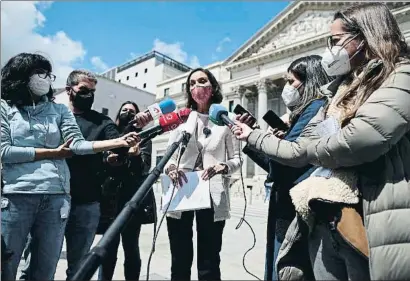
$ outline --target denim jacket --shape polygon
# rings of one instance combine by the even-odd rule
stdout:
[[[69,139],[73,139],[70,148],[76,154],[94,154],[92,143],[85,140],[77,124],[74,116],[67,106],[43,100],[35,106],[26,106],[22,107],[10,106],[3,98],[1,101],[1,157],[5,185],[3,191],[5,194],[16,193],[33,193],[48,194],[69,193],[70,183],[70,173],[67,165],[65,159],[47,159],[35,161],[35,148],[47,148],[51,149],[56,148]]]

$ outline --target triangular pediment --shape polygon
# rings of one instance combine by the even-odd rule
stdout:
[[[294,1],[253,36],[223,63],[227,65],[238,62],[251,57],[257,56],[261,54],[270,52],[276,49],[284,48],[310,39],[313,40],[329,31],[329,25],[331,24],[335,12],[345,7],[352,5],[352,2],[338,1],[336,2]],[[388,3],[392,8],[397,6],[404,5],[402,2],[395,2],[394,4]]]

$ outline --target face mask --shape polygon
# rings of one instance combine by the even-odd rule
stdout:
[[[89,93],[85,95],[81,95],[77,93],[71,95],[71,99],[74,107],[82,111],[86,111],[90,110],[93,104],[94,100],[94,95],[93,93]]]
[[[286,84],[283,89],[282,94],[282,98],[286,106],[289,107],[297,105],[300,99],[300,95],[298,89],[288,84]]]
[[[36,95],[37,96],[43,96],[47,94],[50,91],[51,81],[49,77],[44,78],[40,78],[37,74],[35,74],[31,76],[29,81],[28,86],[32,94]]]
[[[351,65],[350,61],[360,52],[364,44],[364,41],[362,41],[357,48],[357,51],[349,59],[349,55],[346,49],[342,46],[333,46],[332,49],[326,48],[325,52],[322,57],[321,64],[328,76],[340,76],[349,73],[351,70]]]
[[[196,103],[201,104],[207,104],[209,101],[212,95],[212,87],[210,86],[200,87],[202,86],[198,86],[191,90],[192,99],[193,98]]]
[[[125,112],[124,112],[120,114],[119,118],[119,122],[121,126],[125,126],[128,125],[129,122],[132,121],[135,116],[135,114],[133,112],[129,111]]]

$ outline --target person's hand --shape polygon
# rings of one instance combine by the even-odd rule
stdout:
[[[73,156],[73,152],[72,151],[69,147],[73,140],[74,139],[69,139],[68,141],[58,147],[59,148],[54,149],[55,157],[55,158],[60,159],[69,158]]]
[[[137,145],[141,140],[141,139],[137,133],[135,132],[131,132],[117,139],[121,144],[122,147],[132,147]]]
[[[247,125],[250,127],[251,126],[256,124],[253,124],[255,120],[254,119],[250,114],[246,113],[242,114],[240,114],[236,115],[235,119],[238,121]]]
[[[121,161],[119,161],[118,154],[113,153],[111,152],[107,157],[106,159],[108,164],[112,166],[118,166],[122,165]]]
[[[140,155],[141,151],[140,146],[139,148],[139,144],[136,145],[131,147],[130,148],[128,152],[128,155],[132,156],[136,156]]]
[[[137,128],[142,128],[146,126],[152,119],[150,115],[150,114],[144,112],[140,112],[136,114],[133,121],[131,122],[135,123],[133,125]]]
[[[246,141],[250,134],[253,130],[247,125],[243,123],[236,121],[234,126],[231,129],[232,133],[235,135],[238,140]]]
[[[269,127],[268,132],[272,133],[272,134],[278,138],[283,139],[285,137],[286,133],[285,131],[280,130],[277,128],[273,128]]]
[[[185,174],[182,170],[177,171],[176,167],[175,165],[171,165],[167,170],[166,174],[170,177],[172,181],[174,186],[178,188],[183,186],[183,182],[184,180],[187,184],[188,182],[188,180]]]
[[[227,166],[224,164],[216,164],[214,165],[213,165],[204,170],[204,172],[201,177],[205,181],[210,179],[216,175],[218,174],[222,174],[227,171]]]

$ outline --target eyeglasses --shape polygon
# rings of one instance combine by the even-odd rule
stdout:
[[[344,33],[341,33],[332,35],[327,38],[327,46],[329,49],[330,50],[340,42],[345,35],[350,35],[350,39],[346,40],[345,41],[341,46],[342,47],[346,46],[349,43],[353,40],[359,35],[357,34],[346,33],[348,32]],[[333,37],[337,36],[340,38],[335,38]],[[347,38],[349,38],[348,36]]]
[[[37,74],[40,78],[45,79],[48,77],[49,77],[52,82],[54,82],[56,78],[56,76],[50,73],[37,73]]]

